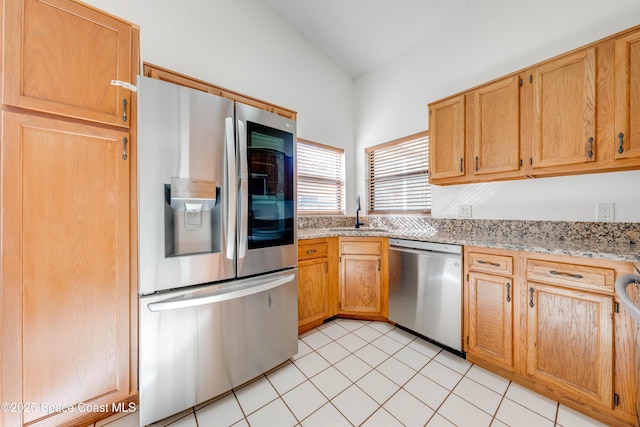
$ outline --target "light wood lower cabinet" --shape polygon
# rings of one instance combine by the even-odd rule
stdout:
[[[324,320],[336,314],[337,296],[337,237],[301,240],[298,244],[298,329],[300,333],[322,324]]]
[[[306,239],[298,241],[298,332],[302,333],[319,325],[325,320],[334,316],[381,320],[387,320],[388,312],[388,285],[387,256],[388,244],[386,238],[368,237],[332,237],[328,238]]]
[[[613,296],[564,288],[560,286],[528,282],[527,341],[527,375],[542,383],[546,383],[555,389],[563,389],[568,394],[576,393],[583,399],[591,400],[595,403],[610,407],[613,399]]]
[[[122,140],[130,135],[126,132],[36,116],[3,112],[2,119],[2,201],[12,203],[2,216],[2,355],[2,402],[38,403],[31,410],[13,413],[3,411],[0,416],[2,426],[59,426],[111,411],[111,404],[135,394],[136,383],[132,375],[132,341],[130,325],[136,321],[131,312],[130,161],[122,159]],[[97,414],[83,413],[78,405],[106,405]]]
[[[510,371],[514,369],[514,347],[513,334],[514,316],[513,257],[510,251],[499,251],[495,250],[490,254],[465,247],[464,258],[466,262],[467,285],[464,290],[466,312],[464,318],[464,325],[466,340],[466,352],[472,356],[485,360],[489,363],[498,365]]]
[[[361,237],[340,237],[339,295],[339,313],[349,315],[363,315],[367,317],[378,319],[386,319],[388,315],[388,289],[387,258],[388,244],[386,238]]]
[[[499,364],[510,370],[513,370],[513,317],[512,278],[490,275],[481,273],[471,272],[469,276],[466,301],[468,313],[467,328],[467,352],[471,353],[490,362]]]
[[[465,251],[465,301],[464,318],[465,350],[469,360],[564,404],[613,426],[636,426],[635,405],[637,397],[634,360],[636,356],[634,327],[629,315],[615,306],[614,285],[616,276],[632,273],[631,263],[466,246]]]

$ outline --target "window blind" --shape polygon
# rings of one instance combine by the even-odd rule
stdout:
[[[369,213],[410,212],[431,212],[431,188],[428,178],[428,132],[423,132],[408,137],[371,147],[366,149],[367,159],[367,178],[369,202]]]
[[[298,139],[297,146],[297,188],[298,212],[309,214],[344,214],[344,149],[330,146],[306,140]]]

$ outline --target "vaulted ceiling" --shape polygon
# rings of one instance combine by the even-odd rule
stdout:
[[[356,78],[391,59],[446,24],[457,15],[467,10],[471,5],[480,0],[261,0],[271,7],[294,27],[305,38],[322,51],[352,77]]]

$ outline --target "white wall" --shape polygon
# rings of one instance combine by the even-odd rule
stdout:
[[[355,87],[356,176],[358,180],[355,191],[365,196],[365,171],[364,148],[422,131],[428,128],[427,104],[431,102],[523,68],[625,29],[640,24],[640,0],[540,0],[527,2],[508,0],[478,0],[472,8],[426,39],[381,67],[357,79]],[[434,217],[455,217],[458,204],[471,204],[473,218],[595,221],[596,202],[615,202],[615,221],[640,222],[640,171],[633,171],[494,183],[433,187],[433,213]]]
[[[141,60],[163,67],[294,110],[298,112],[298,137],[344,148],[348,164],[353,162],[354,115],[353,98],[354,81],[318,50],[302,38],[298,32],[260,0],[84,0],[89,4],[139,25],[141,30]],[[347,192],[351,194],[355,192],[352,186],[356,181],[354,168],[347,168]]]

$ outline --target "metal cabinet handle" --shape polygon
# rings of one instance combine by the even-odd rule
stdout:
[[[127,145],[128,141],[127,137],[124,137],[123,140],[123,149],[122,158],[123,160],[127,160]]]
[[[460,161],[460,171],[462,174],[463,170],[463,158],[461,158]]]
[[[317,252],[317,249],[308,249],[310,250],[306,250],[306,254],[312,254]]]
[[[490,265],[496,267],[500,267],[500,263],[490,262],[491,261],[478,260],[477,262],[480,264],[485,264]]]
[[[618,135],[619,143],[619,147],[617,151],[620,155],[621,154],[624,152],[623,143],[624,134],[621,131]]]
[[[594,154],[593,150],[593,146],[594,138],[592,137],[590,137],[588,141],[589,143],[589,150],[587,154],[589,158],[592,158]]]
[[[479,168],[479,158],[477,155],[475,158],[475,171],[478,172]]]
[[[378,271],[381,271],[381,260],[378,256]]]
[[[506,298],[507,302],[511,302],[511,298],[510,294],[511,290],[511,285],[508,281],[506,285],[507,292],[507,296]]]
[[[123,99],[122,102],[123,110],[122,121],[125,122],[127,121],[127,106],[128,102],[127,99]]]
[[[569,273],[565,272],[561,272],[554,270],[549,271],[550,274],[560,276],[571,277],[577,279],[582,279],[583,277],[582,275],[578,274]]]
[[[530,296],[529,305],[532,309],[534,306],[533,298],[534,296],[534,289],[535,288],[531,287],[529,289]]]

